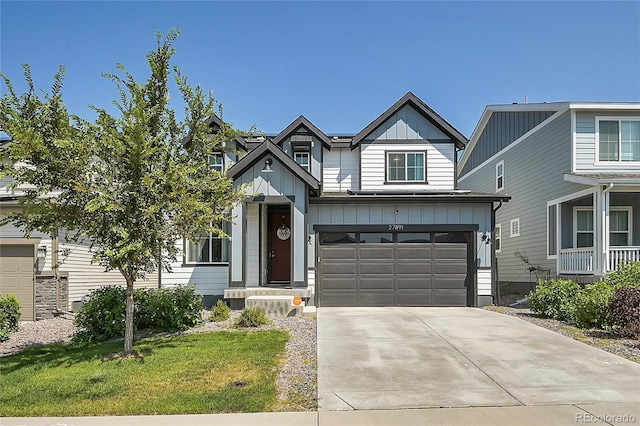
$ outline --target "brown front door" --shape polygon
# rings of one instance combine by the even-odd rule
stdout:
[[[269,228],[268,255],[268,283],[281,284],[290,283],[291,234],[290,221],[290,211],[288,206],[284,208],[269,207],[269,220],[268,224]]]

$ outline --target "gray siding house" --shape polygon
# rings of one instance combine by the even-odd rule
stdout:
[[[277,135],[241,138],[235,142],[244,155],[234,158],[223,155],[219,163],[238,186],[243,185],[250,196],[233,210],[234,221],[228,230],[229,238],[205,237],[199,242],[179,241],[186,255],[173,265],[173,273],[164,273],[161,278],[162,285],[195,284],[198,292],[211,299],[222,297],[232,300],[232,306],[241,307],[246,297],[273,292],[300,295],[317,306],[476,306],[491,303],[494,292],[492,270],[493,247],[489,242],[494,223],[495,209],[510,198],[491,189],[485,192],[458,190],[455,170],[458,154],[469,142],[464,136],[412,93],[408,93],[357,134],[329,136],[304,117],[299,117]]]
[[[537,279],[545,277],[567,277],[583,283],[599,280],[623,261],[640,258],[640,103],[559,102],[555,103],[493,105],[487,106],[459,163],[458,170],[460,188],[476,191],[492,191],[511,196],[512,200],[497,212],[496,225],[492,239],[498,261],[499,279],[502,283],[521,283],[520,288],[532,286]]]

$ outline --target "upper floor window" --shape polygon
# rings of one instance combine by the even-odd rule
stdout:
[[[387,182],[425,182],[425,152],[387,152]]]
[[[208,165],[211,169],[219,171],[221,174],[224,170],[224,157],[222,153],[215,153],[208,156]]]
[[[608,119],[598,120],[598,155],[599,161],[610,162],[640,162],[640,120]]]
[[[206,264],[225,263],[229,263],[229,238],[225,237],[220,237],[216,234],[210,233],[204,233],[197,237],[195,241],[186,240],[186,263],[201,263]],[[223,222],[223,229],[226,230],[227,226],[227,222]]]
[[[500,191],[504,189],[504,161],[500,161],[496,166],[496,192]]]
[[[310,172],[309,152],[297,152],[295,153],[294,154],[294,160],[303,168],[308,172]]]

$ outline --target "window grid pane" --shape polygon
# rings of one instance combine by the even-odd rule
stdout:
[[[425,181],[425,176],[424,153],[387,153],[387,181],[408,182],[420,182]]]
[[[621,161],[640,161],[640,121],[622,121],[620,126],[621,128]]]
[[[618,121],[603,121],[605,120],[599,122],[599,157],[600,161],[618,161],[619,157],[619,130]]]

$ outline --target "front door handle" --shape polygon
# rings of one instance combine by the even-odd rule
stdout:
[[[275,258],[275,252],[273,251],[271,251],[270,257],[273,258]]]

